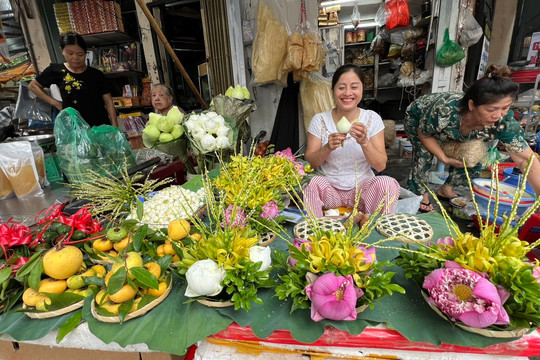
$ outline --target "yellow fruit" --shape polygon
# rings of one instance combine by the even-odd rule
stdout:
[[[164,254],[171,254],[171,255],[175,254],[173,249],[172,244],[165,244],[163,250]]]
[[[172,258],[172,262],[176,262],[180,261],[180,259],[178,255],[174,255]]]
[[[66,246],[61,249],[53,248],[48,251],[43,257],[43,263],[44,273],[50,277],[56,279],[66,279],[79,271],[83,262],[83,254],[76,246]]]
[[[118,257],[118,253],[116,251],[112,250],[111,249],[108,253],[108,255],[109,255],[113,257]]]
[[[167,239],[165,239],[164,243],[165,245],[170,244],[171,244],[171,240]]]
[[[51,300],[48,297],[44,296],[38,301],[38,302],[36,305],[36,310],[43,311],[48,311],[48,309],[46,307],[46,306],[51,304]]]
[[[140,297],[134,299],[132,307],[129,312],[132,312],[138,310],[138,306],[140,302],[143,299]]]
[[[93,270],[95,274],[95,276],[100,277],[98,278],[103,278],[106,274],[106,270],[104,266],[100,265],[95,265],[93,266],[92,266],[91,270]]]
[[[167,288],[167,283],[165,282],[160,282],[159,284],[159,288],[157,289],[148,289],[147,293],[152,296],[158,297],[160,296],[164,293]]]
[[[96,275],[94,270],[92,269],[93,268],[89,269],[81,274],[81,276],[86,277],[91,277]]]
[[[119,314],[119,310],[118,310],[121,304],[114,304],[108,301],[100,305],[101,308],[103,308],[114,315],[118,315]]]
[[[98,292],[95,297],[95,300],[98,305],[106,302],[110,300],[109,298],[109,294],[106,293],[106,290],[103,289]]]
[[[165,245],[162,244],[157,247],[156,251],[159,257],[163,257],[165,255],[164,248]]]
[[[95,251],[99,251],[104,252],[111,250],[113,247],[113,242],[107,239],[98,239],[93,242],[92,246]]]
[[[47,296],[40,294],[32,288],[27,288],[24,292],[22,298],[24,304],[28,306],[35,307],[39,300]]]
[[[198,241],[202,239],[202,235],[199,233],[194,233],[189,236],[193,239],[193,240]]]
[[[59,294],[65,291],[67,287],[66,280],[59,280],[51,278],[42,279],[39,285],[38,292],[43,293],[50,293]]]
[[[78,272],[85,271],[87,269],[87,265],[83,262]]]
[[[161,275],[161,268],[159,264],[155,262],[151,262],[144,264],[144,268],[145,268],[151,273],[156,276],[156,277],[158,280]]]
[[[190,233],[191,227],[190,223],[184,219],[176,219],[171,222],[168,227],[168,233],[169,237],[173,240],[180,240],[184,238]]]
[[[73,293],[80,295],[84,297],[87,297],[93,295],[93,292],[91,288],[87,288],[83,290],[78,289],[73,291],[75,292]]]
[[[86,285],[85,283],[82,275],[73,275],[66,280],[67,287],[71,289],[79,289],[85,286]]]
[[[120,251],[125,249],[131,241],[131,237],[132,236],[128,235],[120,241],[113,244],[114,249],[119,252]]]
[[[109,280],[114,273],[111,271],[109,272],[108,272],[104,278],[105,285],[108,286],[108,284]]]
[[[142,258],[140,254],[136,252],[129,252],[125,255],[124,260],[125,258],[125,263],[116,263],[116,262],[112,265],[111,272],[114,274],[120,267],[125,266],[127,267],[128,274],[131,279],[134,279],[134,277],[129,270],[133,267],[141,267],[143,266],[143,262]]]
[[[110,300],[111,300],[116,303],[121,303],[126,302],[134,298],[138,291],[130,286],[131,285],[125,284],[119,291],[114,294],[110,294],[109,296]]]

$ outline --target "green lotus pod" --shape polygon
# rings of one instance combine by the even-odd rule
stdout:
[[[168,111],[167,115],[167,119],[168,118],[173,120],[174,124],[181,124],[184,117],[184,114],[181,112],[180,111],[178,107],[174,106]]]
[[[182,136],[184,132],[182,125],[176,124],[171,132],[173,139],[176,139]]]
[[[170,133],[161,133],[159,137],[159,142],[161,143],[165,143],[173,140],[173,135]]]
[[[158,122],[158,126],[157,124],[158,129],[162,132],[168,133],[172,131],[174,127],[175,123],[173,119],[166,117],[161,117]]]
[[[149,115],[149,124],[151,124],[157,126],[159,119],[163,116],[161,115],[156,113],[150,112]]]
[[[250,99],[250,95],[249,91],[246,86],[244,86],[241,88],[243,93],[243,98],[246,99]]]
[[[150,124],[146,126],[143,131],[143,134],[146,134],[147,138],[151,141],[157,141],[161,133],[157,126]]]
[[[232,96],[231,94],[234,89],[232,86],[229,86],[225,93],[225,96],[229,97],[233,97]]]

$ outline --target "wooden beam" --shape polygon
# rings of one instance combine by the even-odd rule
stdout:
[[[195,94],[204,109],[207,109],[207,105],[196,87],[187,73],[185,69],[166,38],[159,26],[146,5],[143,0],[136,0],[139,6],[147,18],[152,28],[156,33],[156,34],[163,44],[166,50],[172,58],[175,64],[180,71],[182,75],[187,82],[189,86]]]

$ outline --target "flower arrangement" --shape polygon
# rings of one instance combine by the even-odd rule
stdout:
[[[204,172],[205,169],[212,169],[215,161],[214,153],[222,153],[233,149],[238,135],[238,131],[236,127],[233,119],[223,117],[212,111],[207,111],[199,114],[192,113],[188,115],[184,124],[187,136],[194,152],[197,157],[197,162],[199,167],[199,171]]]
[[[341,231],[325,230],[319,226],[317,219],[308,218],[306,219],[313,234],[304,239],[296,238],[289,245],[289,254],[277,254],[276,266],[285,270],[284,274],[279,277],[280,283],[275,290],[280,301],[291,297],[293,301],[291,311],[310,308],[312,320],[319,321],[323,319],[338,320],[356,320],[357,314],[368,306],[373,306],[377,300],[386,295],[391,295],[394,291],[404,293],[404,288],[391,282],[395,273],[384,271],[389,262],[376,260],[376,248],[379,243],[370,244],[365,241],[377,224],[376,216],[372,216],[362,227],[356,228],[353,221],[348,222],[346,229]],[[383,203],[381,203],[376,213],[380,213]],[[355,209],[360,197],[357,196]],[[357,215],[354,210],[352,216]]]
[[[451,236],[420,246],[416,250],[409,248],[400,252],[400,258],[396,259],[397,264],[404,268],[406,276],[415,280],[424,289],[428,302],[453,322],[467,330],[476,332],[480,329],[496,330],[485,333],[495,337],[498,331],[517,331],[515,337],[540,324],[540,271],[538,262],[532,263],[525,257],[529,251],[540,244],[540,240],[531,244],[520,240],[517,236],[519,229],[540,205],[540,198],[535,201],[516,226],[511,226],[527,182],[523,182],[514,199],[511,212],[508,216],[503,216],[503,223],[499,228],[482,220],[478,206],[474,201],[480,226],[480,235],[477,237],[469,233],[462,233],[441,205],[442,212]],[[495,191],[495,213],[497,213],[499,187],[497,170],[492,176],[493,185],[491,192]],[[530,160],[523,178],[526,178],[531,165]]]
[[[283,201],[284,194],[292,190],[295,185],[300,183],[307,172],[312,172],[308,164],[305,168],[301,161],[297,161],[290,148],[277,152],[272,156],[261,157],[257,156],[231,156],[230,163],[221,163],[220,174],[213,182],[214,188],[223,196],[226,205],[234,204],[240,209],[236,212],[250,214],[248,221],[252,228],[261,233],[270,232],[278,232],[280,226],[286,218],[278,215],[285,205]],[[251,189],[247,193],[245,189]]]
[[[198,235],[193,235],[185,239],[174,249],[180,260],[175,263],[177,274],[186,278],[187,284],[185,296],[196,299],[225,300],[234,304],[235,309],[241,309],[249,310],[252,302],[263,303],[256,295],[259,288],[273,287],[274,282],[269,275],[271,268],[271,255],[270,248],[259,246],[259,236],[248,223],[250,215],[234,204],[225,204],[224,198],[217,202],[208,176],[203,174],[203,186],[205,190],[208,217],[207,221],[190,215],[190,220],[194,225]],[[253,189],[245,188],[244,191],[254,198],[255,195]]]

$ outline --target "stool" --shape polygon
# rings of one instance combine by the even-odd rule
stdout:
[[[175,180],[170,185],[181,185],[186,182],[185,175],[185,170],[186,168],[184,163],[180,160],[176,160],[169,164],[157,167],[154,170],[150,175],[150,179],[163,179],[169,177],[173,177]]]

